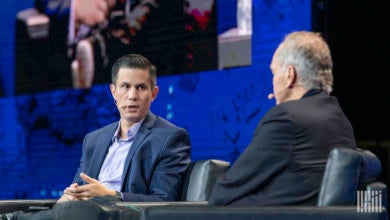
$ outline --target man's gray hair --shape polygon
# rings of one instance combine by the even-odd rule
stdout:
[[[277,59],[280,66],[283,69],[290,65],[294,67],[297,73],[297,78],[302,86],[309,90],[312,89],[321,89],[325,91],[329,94],[332,90],[333,80],[333,76],[332,72],[333,64],[330,50],[328,45],[318,32],[317,33],[306,31],[300,31],[296,32],[293,32],[287,35],[277,49],[276,54]]]

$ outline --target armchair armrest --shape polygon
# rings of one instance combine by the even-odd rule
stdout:
[[[143,220],[156,220],[161,219],[180,220],[184,219],[189,220],[240,220],[244,219],[248,220],[253,219],[264,219],[283,220],[287,219],[292,220],[319,220],[339,220],[351,219],[364,220],[387,220],[387,210],[383,208],[383,209],[377,212],[357,212],[357,208],[354,206],[338,206],[318,207],[302,206],[270,207],[213,207],[201,205],[180,206],[174,205],[168,205],[165,206],[138,207],[138,209],[133,209],[132,212],[139,212],[138,219]],[[130,219],[125,216],[124,215],[122,219]]]
[[[49,200],[1,200],[0,203],[0,213],[9,213],[17,211],[23,211],[27,212],[32,211],[37,211],[42,210],[49,209],[55,204],[57,200],[51,200],[47,199]]]

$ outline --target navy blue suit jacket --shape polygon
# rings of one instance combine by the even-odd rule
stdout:
[[[123,172],[121,189],[124,201],[174,201],[180,199],[184,176],[190,162],[190,140],[188,132],[184,129],[176,126],[165,120],[149,112],[141,126],[127,155]],[[116,122],[94,131],[85,136],[83,144],[83,153],[81,159],[80,166],[74,178],[74,182],[82,183],[79,173],[83,172],[93,178],[97,179],[105,157],[112,142],[112,138],[119,123]]]
[[[274,107],[265,115],[256,128],[253,139],[250,144],[228,171],[222,180],[217,183],[212,193],[209,204],[214,205],[235,205],[239,206],[250,205],[287,205],[316,204],[322,178],[330,149],[340,147],[355,148],[356,146],[353,129],[349,121],[342,111],[336,98],[319,91],[311,90],[304,97],[298,100],[282,103]]]

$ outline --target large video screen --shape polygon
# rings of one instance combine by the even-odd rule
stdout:
[[[31,198],[58,198],[72,180],[80,161],[82,140],[86,133],[120,119],[109,90],[110,66],[117,57],[124,53],[141,53],[157,64],[159,93],[151,108],[153,112],[188,130],[191,138],[193,160],[213,158],[234,162],[249,143],[255,128],[261,117],[276,103],[266,97],[272,90],[272,76],[269,67],[273,52],[286,33],[295,30],[310,30],[312,26],[312,6],[310,0],[283,1],[249,0],[202,0],[180,1],[173,0],[149,1],[141,8],[122,0],[111,6],[112,14],[105,23],[88,27],[76,24],[78,34],[70,34],[69,23],[69,2],[63,1],[44,1],[24,0],[20,1],[4,0],[0,2],[0,74],[1,78],[0,121],[0,169],[3,178],[0,190],[0,199]]]
[[[108,1],[107,11],[102,9],[92,1],[67,0],[57,1],[37,0],[33,6],[18,11],[16,15],[15,44],[15,94],[21,94],[68,88],[89,88],[93,85],[109,83],[111,78],[110,69],[115,61],[122,55],[130,53],[136,53],[144,55],[156,65],[160,76],[215,69],[218,65],[216,7],[216,0],[171,0],[167,1],[149,0],[132,1],[128,0]],[[104,19],[98,16],[107,13]]]

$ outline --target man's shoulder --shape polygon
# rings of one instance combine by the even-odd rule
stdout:
[[[162,118],[157,116],[156,119],[154,128],[156,128],[160,130],[165,130],[169,132],[177,132],[179,130],[185,131],[187,130],[183,128],[166,119]]]
[[[306,97],[308,98],[303,98],[301,99],[284,102],[274,106],[270,108],[268,112],[266,112],[263,118],[263,121],[273,120],[276,118],[279,120],[295,118],[295,116],[300,115],[304,115],[309,111],[313,110],[313,108],[318,108],[322,107],[314,102],[312,97]],[[315,96],[314,99],[316,99]]]
[[[169,136],[173,134],[189,135],[187,130],[184,128],[179,126],[168,120],[157,115],[154,115],[154,117],[153,122],[149,125],[148,125],[153,134],[158,135]]]
[[[282,103],[274,107],[269,110],[264,117],[265,121],[274,121],[275,119],[278,121],[286,120],[292,123],[296,123],[307,122],[311,123],[323,121],[325,123],[329,119],[334,118],[335,115],[341,115],[338,113],[342,112],[341,108],[338,103],[336,98],[328,95],[319,95],[315,96],[307,97],[301,99]]]
[[[327,95],[323,93],[320,93],[315,95],[301,98],[300,99],[284,102],[271,108],[272,111],[277,112],[289,111],[298,109],[301,110],[307,110],[307,108],[322,108],[324,104],[329,104],[333,105],[338,103],[336,98],[332,96]]]

